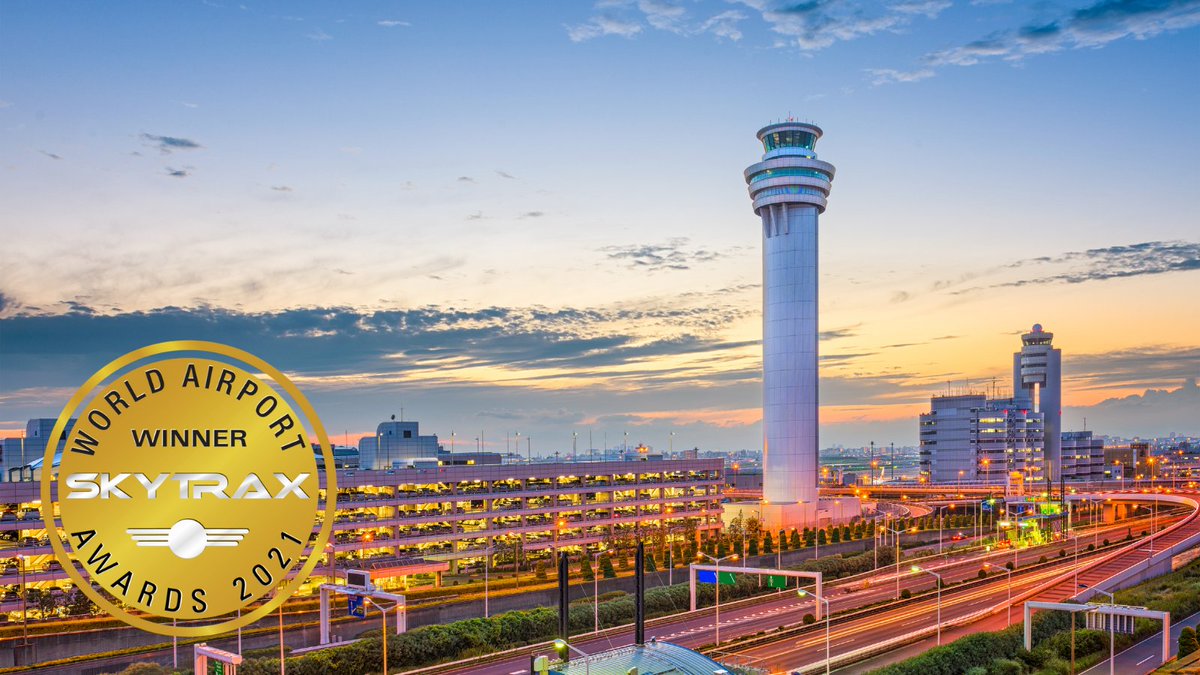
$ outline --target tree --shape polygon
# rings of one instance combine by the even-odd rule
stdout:
[[[591,561],[591,557],[585,553],[581,560],[581,574],[584,579],[590,581],[594,579],[595,573]]]
[[[789,549],[797,549],[801,548],[801,541],[800,534],[797,529],[792,529],[789,540]]]
[[[602,573],[604,578],[608,579],[615,578],[617,575],[612,562],[610,555],[606,554],[600,557],[599,561],[601,573]]]
[[[1181,658],[1197,651],[1200,647],[1200,641],[1198,641],[1197,633],[1195,629],[1190,627],[1185,627],[1180,634],[1178,641],[1178,656]]]
[[[838,543],[842,540],[841,533],[841,529],[834,526],[831,530],[831,537],[832,543]]]
[[[26,592],[26,601],[29,606],[39,612],[41,618],[47,618],[56,608],[58,604],[57,598],[50,592],[37,588],[28,588]]]
[[[826,531],[825,529],[821,529],[817,531],[817,543],[821,545],[827,545]]]
[[[771,532],[768,531],[764,533],[763,544],[763,552],[766,554],[770,554],[774,553],[774,543],[773,538]]]
[[[748,546],[748,555],[753,556],[759,555],[759,544],[757,538],[750,538]]]
[[[539,560],[535,566],[535,578],[539,580],[543,580],[547,579],[547,574],[545,562]]]
[[[72,616],[86,616],[95,613],[97,606],[83,591],[78,588],[73,588],[68,595],[66,604],[67,608],[67,613]]]
[[[657,572],[657,568],[653,555],[647,555],[644,560],[645,568],[645,573],[650,573]]]

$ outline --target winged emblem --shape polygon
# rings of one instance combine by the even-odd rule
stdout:
[[[250,531],[245,528],[208,528],[194,519],[182,519],[169,528],[130,528],[126,530],[138,547],[166,547],[175,555],[182,559],[194,559],[210,547],[236,547]]]

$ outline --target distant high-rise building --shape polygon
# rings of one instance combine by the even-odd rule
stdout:
[[[1093,436],[1092,431],[1070,431],[1061,434],[1061,454],[1066,480],[1077,480],[1098,481],[1105,479],[1105,451],[1103,439]]]
[[[1021,403],[1044,415],[1046,440],[1045,453],[1051,479],[1059,480],[1063,458],[1061,450],[1062,365],[1061,350],[1052,346],[1053,334],[1044,331],[1041,324],[1035,324],[1030,332],[1022,335],[1022,350],[1013,354],[1013,396]]]
[[[761,218],[763,253],[763,444],[764,479],[762,516],[771,528],[811,525],[818,517],[818,217],[825,209],[835,170],[832,164],[817,159],[814,148],[823,131],[814,124],[789,121],[764,127],[756,133],[765,150],[761,161],[748,167],[744,173],[755,213]]]
[[[0,449],[5,480],[33,480],[33,474],[24,468],[43,458],[57,419],[53,418],[36,418],[28,420],[24,437],[5,439]],[[58,442],[59,450],[72,430],[77,419],[71,418],[67,423]]]
[[[441,448],[436,435],[420,436],[418,423],[414,421],[392,421],[379,423],[375,436],[362,438],[359,442],[359,467],[364,470],[383,470],[410,466],[413,460],[437,460]]]
[[[1011,399],[989,399],[983,394],[933,396],[930,412],[920,414],[920,474],[933,483],[949,484],[961,481],[984,481],[994,484],[1004,483],[1011,472],[1020,472],[1026,483],[1044,480],[1044,419],[1042,415],[1019,405]]]

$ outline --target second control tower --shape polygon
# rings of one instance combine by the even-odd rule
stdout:
[[[763,248],[763,456],[763,520],[771,529],[814,524],[822,515],[818,497],[818,217],[824,212],[835,171],[834,165],[817,159],[814,148],[823,131],[813,124],[790,121],[766,126],[756,134],[763,144],[763,160],[747,168],[744,173],[755,213],[761,217]],[[827,513],[831,520],[841,520],[842,514]]]

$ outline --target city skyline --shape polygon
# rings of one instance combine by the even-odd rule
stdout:
[[[29,417],[53,416],[90,371],[143,343],[185,337],[230,342],[282,367],[313,400],[336,442],[366,434],[397,412],[465,448],[485,429],[489,449],[503,448],[505,431],[534,436],[534,453],[570,449],[572,432],[666,448],[674,430],[675,448],[759,448],[761,252],[755,216],[748,210],[740,170],[759,157],[751,133],[791,114],[824,127],[821,155],[837,159],[837,205],[821,219],[822,445],[915,444],[918,416],[930,394],[969,381],[981,389],[1005,381],[1022,333],[1042,322],[1063,350],[1064,427],[1114,435],[1198,434],[1200,356],[1194,300],[1200,249],[1189,207],[1200,137],[1189,119],[1200,98],[1195,80],[1200,2],[1078,2],[1063,6],[932,1],[888,6],[831,2],[788,10],[770,3],[601,3],[443,11],[435,6],[325,5],[6,6],[0,112],[8,257],[0,269],[0,432],[13,436]]]

